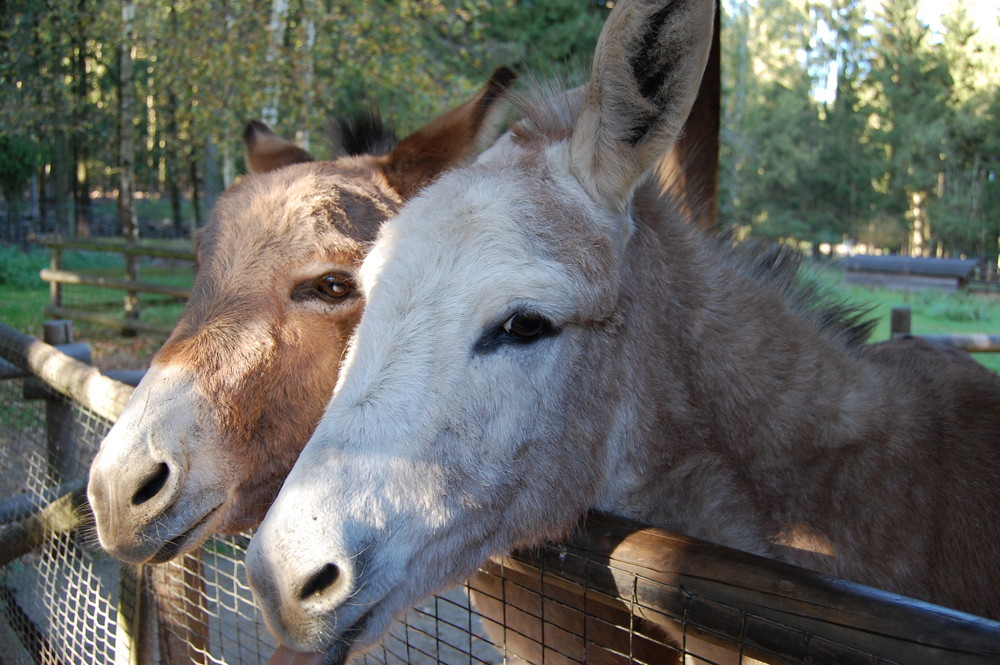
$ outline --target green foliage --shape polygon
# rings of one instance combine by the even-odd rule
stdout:
[[[935,35],[918,17],[919,0],[887,1],[873,16],[864,0],[768,0],[760,2],[733,0],[725,5],[723,32],[724,111],[720,210],[741,230],[763,236],[816,243],[853,239],[881,249],[996,258],[1000,224],[1000,134],[997,97],[1000,90],[1000,58],[995,47],[979,42],[960,1],[943,20],[943,32]],[[835,79],[828,96],[820,93],[830,75]]]
[[[0,189],[8,200],[18,197],[26,186],[42,160],[42,152],[39,146],[33,142],[14,136],[6,136],[0,135]]]
[[[196,206],[230,183],[241,167],[241,128],[248,119],[265,118],[279,134],[301,141],[320,158],[328,155],[322,138],[328,115],[348,115],[376,102],[402,135],[468,96],[494,67],[504,63],[541,79],[555,73],[579,73],[587,64],[610,3],[593,0],[182,0],[54,0],[44,3],[14,0],[0,6],[0,120],[0,183],[8,204],[17,199],[33,173],[58,212],[57,229],[72,229],[83,212],[100,213],[86,198],[94,191],[115,192],[119,171],[118,126],[131,125],[136,134],[136,190],[166,203],[159,209],[137,205],[140,214],[168,220],[175,230],[190,230],[189,217],[205,220],[206,211]],[[954,3],[937,35],[918,19],[919,0],[891,0],[876,8],[864,0],[725,0],[723,4],[723,108],[720,212],[744,233],[816,243],[854,239],[884,249],[996,257],[1000,224],[1000,55],[978,39],[961,2]],[[119,118],[119,45],[123,38],[122,8],[136,9],[131,47],[137,108],[133,118]],[[819,94],[830,74],[836,80],[827,96]],[[923,245],[911,246],[919,222]]]
[[[33,250],[25,251],[17,247],[0,244],[0,286],[36,286],[42,284],[38,272],[47,265],[48,257],[47,251],[41,250]]]
[[[504,56],[510,65],[522,71],[542,74],[582,65],[588,67],[600,31],[609,12],[607,3],[583,0],[548,0],[544,3],[533,0],[508,0],[503,10],[494,12],[485,31],[485,36]]]

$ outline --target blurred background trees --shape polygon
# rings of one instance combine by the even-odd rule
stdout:
[[[814,250],[846,242],[866,249],[929,256],[975,256],[996,263],[1000,220],[1000,58],[996,2],[978,5],[989,24],[975,26],[962,0],[940,3],[929,0],[756,0],[725,0],[723,36],[723,145],[720,204],[741,233],[794,242]]]
[[[243,171],[240,133],[247,119],[260,118],[324,157],[326,119],[377,104],[402,135],[471,93],[501,63],[538,76],[584,68],[611,2],[589,0],[110,0],[7,0],[0,9],[0,195],[0,240],[17,241],[36,233],[122,233],[116,199],[123,168],[133,171],[138,215],[146,234],[186,235],[204,222],[214,197]],[[935,255],[971,255],[996,261],[1000,223],[1000,64],[995,35],[976,23],[960,0],[928,15],[927,0],[723,0],[723,125],[719,207],[722,219],[740,232],[818,248],[849,242],[880,250]],[[121,150],[129,136],[135,148]]]

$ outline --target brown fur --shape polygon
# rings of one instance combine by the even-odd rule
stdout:
[[[314,161],[312,155],[302,148],[275,135],[268,126],[259,121],[249,121],[244,132],[244,141],[247,148],[247,156],[248,166],[251,173],[265,173],[288,165]]]
[[[868,329],[853,313],[821,303],[793,285],[794,266],[752,265],[748,254],[696,231],[662,194],[658,183],[646,182],[632,198],[635,224],[621,265],[613,264],[614,251],[597,250],[581,274],[581,285],[620,270],[629,295],[601,325],[607,329],[596,349],[614,349],[627,373],[608,383],[593,380],[604,372],[589,358],[573,371],[575,384],[593,386],[593,392],[573,404],[571,423],[601,412],[603,402],[625,395],[636,406],[637,440],[649,443],[631,452],[624,467],[645,468],[644,479],[615,510],[644,522],[992,618],[1000,618],[1000,378],[965,354],[910,338],[871,345],[862,344]],[[598,249],[600,241],[582,236],[574,214],[554,209],[545,215],[547,227],[533,230],[564,263],[585,266],[578,248]],[[549,114],[514,128],[519,144],[536,149],[564,137],[574,115],[533,103],[524,112]]]

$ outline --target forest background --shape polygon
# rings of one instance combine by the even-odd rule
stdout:
[[[205,222],[214,197],[243,172],[241,130],[247,119],[261,119],[323,158],[328,117],[350,115],[375,102],[402,135],[469,95],[501,63],[538,78],[585,72],[596,37],[613,2],[578,0],[11,0],[0,4],[0,241],[26,243],[39,234],[102,235],[188,236]],[[1000,233],[1000,48],[996,0],[967,5],[958,0],[928,15],[928,0],[723,0],[723,106],[719,207],[722,223],[748,235],[794,243],[814,252],[846,248],[931,256],[972,256],[996,263]],[[986,6],[985,25],[971,17]]]

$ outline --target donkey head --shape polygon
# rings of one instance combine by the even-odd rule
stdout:
[[[385,225],[359,272],[366,308],[349,349],[333,400],[249,547],[247,563],[255,594],[270,626],[283,641],[307,650],[328,650],[328,662],[338,662],[376,642],[393,617],[434,590],[469,575],[488,556],[563,533],[608,493],[623,430],[631,422],[614,369],[624,337],[628,297],[620,284],[633,233],[633,192],[672,144],[695,98],[710,46],[714,6],[710,0],[623,0],[613,9],[597,46],[591,79],[585,88],[523,109],[527,117],[470,166],[449,172],[407,205],[397,218]]]
[[[190,299],[178,323],[93,462],[88,489],[101,543],[112,555],[129,562],[164,561],[197,546],[215,532],[240,530],[257,525],[320,417],[333,388],[346,344],[363,308],[355,274],[378,228],[410,196],[446,169],[469,159],[496,136],[512,71],[499,69],[477,96],[401,141],[387,154],[377,154],[386,134],[372,133],[367,138],[341,134],[354,148],[331,161],[315,161],[306,151],[278,137],[260,123],[249,123],[245,136],[252,173],[228,189],[219,200],[209,224],[197,234],[198,268]]]

